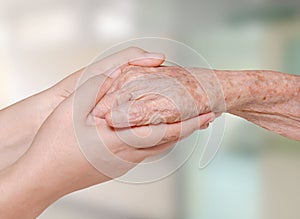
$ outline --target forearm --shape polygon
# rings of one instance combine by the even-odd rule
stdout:
[[[79,70],[54,86],[48,89],[14,104],[4,109],[0,110],[0,151],[0,171],[13,163],[17,160],[27,151],[40,127],[46,119],[63,100],[71,94],[77,82],[78,77],[82,74],[82,70]]]
[[[107,181],[108,177],[100,174],[95,168],[91,166],[82,154],[80,150],[75,147],[76,150],[67,152],[68,156],[66,156],[66,152],[58,149],[64,147],[59,145],[53,146],[50,145],[41,147],[35,144],[30,149],[25,155],[14,164],[0,173],[0,218],[13,219],[21,218],[28,219],[36,218],[50,205],[58,199],[65,195],[74,191],[82,189],[101,182]],[[71,163],[74,165],[69,165]]]
[[[15,219],[19,218],[30,219],[35,218],[44,211],[43,210],[58,198],[60,194],[51,184],[53,180],[52,178],[45,178],[49,174],[40,172],[38,175],[36,169],[29,170],[26,168],[20,168],[20,166],[11,166],[0,176],[0,189],[1,193],[0,202],[0,218]]]
[[[222,87],[227,108],[226,111],[244,118],[256,124],[269,130],[290,138],[297,140],[300,140],[300,77],[273,71],[215,71]]]
[[[13,165],[3,171],[0,177],[0,189],[1,193],[0,202],[0,218],[5,218],[9,219],[22,218],[27,219],[36,218],[43,207],[45,200],[40,200],[40,197],[43,191],[39,187],[40,182],[37,182],[36,177],[30,176],[31,172],[21,172],[21,168],[17,170]]]
[[[30,145],[40,126],[47,117],[51,112],[52,106],[48,104],[42,104],[42,99],[49,102],[49,98],[45,92],[42,93],[28,98],[19,102],[0,111],[0,143],[1,141],[0,150],[0,170],[3,169],[11,164],[16,161],[19,157],[23,155]]]

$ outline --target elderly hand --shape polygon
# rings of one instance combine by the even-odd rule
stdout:
[[[219,90],[213,85],[218,83],[207,79],[212,74],[206,69],[202,69],[202,74],[200,78],[193,73],[193,69],[186,69],[179,67],[159,67],[153,68],[129,66],[125,69],[123,73],[116,81],[108,92],[94,109],[93,114],[101,118],[105,118],[107,122],[110,126],[117,127],[139,126],[149,124],[172,123],[192,118],[201,114],[211,112],[213,108],[216,110],[215,104],[208,98],[213,96],[214,100],[218,100],[217,96],[220,96],[221,92],[217,95],[213,95]],[[200,80],[206,84],[201,84]]]

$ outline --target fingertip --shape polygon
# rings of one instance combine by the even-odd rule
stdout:
[[[160,53],[146,53],[142,55],[144,56],[128,61],[130,62],[127,62],[131,65],[144,66],[148,67],[152,67],[159,66],[164,62],[165,58],[164,54]]]
[[[203,125],[198,128],[198,130],[208,129],[207,128],[209,127],[210,123],[207,123]]]
[[[210,116],[209,122],[211,122],[215,120],[217,116],[213,111],[212,113],[211,111]]]
[[[198,116],[200,117],[198,118],[201,118],[201,120],[203,123],[212,122],[216,117],[215,113],[211,112],[210,113],[206,113]]]
[[[199,124],[198,130],[199,129],[205,129],[209,127],[210,122],[214,121],[214,120],[216,117],[215,113],[212,112],[210,113],[203,114],[198,117],[200,119]]]

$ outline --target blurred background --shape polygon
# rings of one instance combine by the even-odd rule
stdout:
[[[196,0],[185,1],[173,0],[157,1],[135,0],[13,0],[8,1],[0,0],[0,104],[2,108],[48,87],[72,72],[87,64],[100,52],[122,41],[144,36],[164,37],[180,41],[192,47],[204,56],[214,69],[272,69],[300,75],[300,2],[296,0],[212,0],[208,1]],[[95,218],[119,219],[123,218],[152,219],[249,219],[260,218],[265,219],[300,218],[300,170],[300,144],[259,128],[239,118],[226,115],[226,129],[221,149],[212,163],[203,170],[198,169],[199,153],[194,153],[187,163],[174,174],[158,182],[140,185],[134,185],[117,182],[110,182],[68,195],[51,206],[38,218],[42,219],[59,218],[64,219]]]

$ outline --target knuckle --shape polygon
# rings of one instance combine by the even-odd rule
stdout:
[[[144,113],[145,110],[143,109],[145,108],[144,101],[135,101],[134,104],[133,103],[130,110],[132,114],[140,114]]]
[[[131,121],[139,122],[138,123],[139,125],[145,123],[148,117],[149,110],[147,110],[148,108],[143,101],[139,100],[141,101],[135,101],[130,108],[129,116]]]
[[[154,125],[162,123],[163,119],[161,115],[162,114],[155,112],[157,113],[153,113],[150,117],[149,120],[149,124],[154,124]]]

